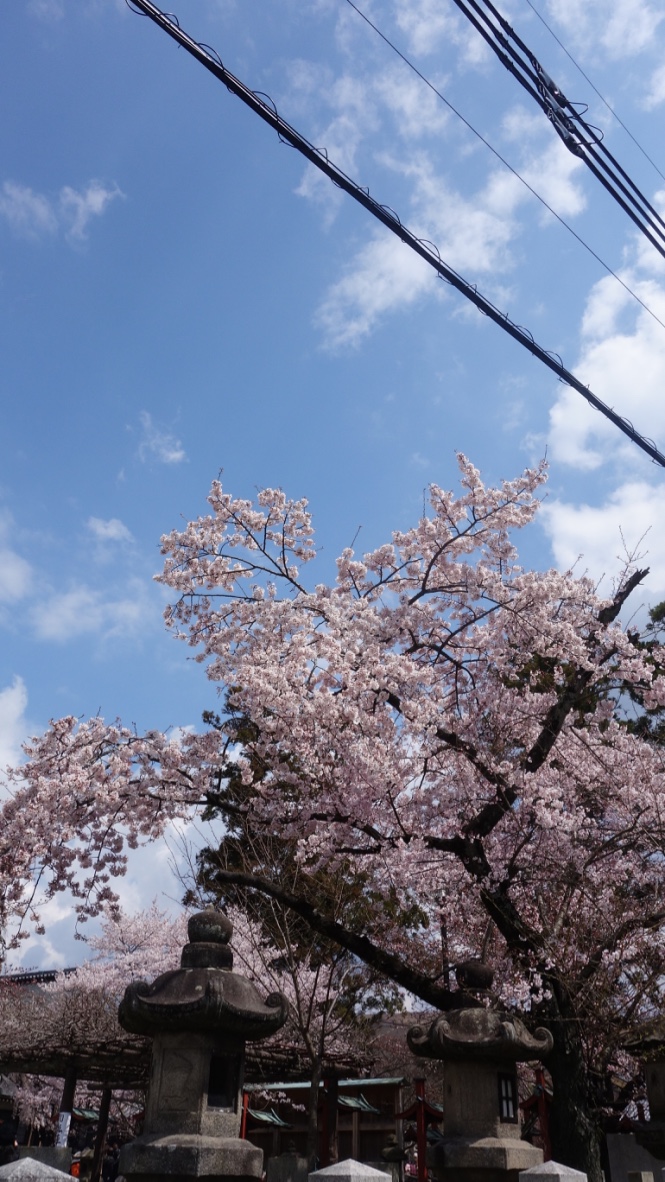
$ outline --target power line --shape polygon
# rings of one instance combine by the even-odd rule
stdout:
[[[614,199],[665,259],[665,222],[602,141],[602,133],[583,119],[587,106],[569,101],[529,48],[490,0],[453,0],[456,5],[478,31],[505,67],[541,107],[564,144],[575,155],[581,158]],[[584,107],[583,113],[577,110],[578,105]]]
[[[544,207],[626,291],[661,327],[665,329],[665,324],[655,313],[573,228],[563,217],[556,212],[542,196],[469,121],[415,65],[352,0],[346,0],[349,5],[384,42],[407,66],[465,125],[523,185]]]
[[[293,147],[337,186],[350,195],[382,224],[431,266],[443,280],[459,291],[485,315],[492,320],[549,368],[563,383],[572,387],[658,464],[665,469],[665,456],[652,441],[641,435],[630,422],[607,405],[563,365],[561,357],[537,344],[529,330],[515,323],[480,293],[475,285],[468,282],[442,260],[437,247],[429,241],[418,238],[402,224],[397,214],[389,207],[379,203],[364,189],[331,161],[326,150],[316,148],[292,126],[282,119],[271,99],[261,92],[254,92],[226,68],[215,50],[197,42],[181,29],[175,17],[164,13],[149,0],[125,0],[129,7],[148,17],[189,53],[264,121],[276,131],[281,142]]]
[[[605,99],[603,95],[569,51],[532,2],[532,0],[526,0],[526,2],[578,71],[591,87],[602,102],[633,142],[642,154],[652,166],[661,178],[665,181],[665,176],[653,159],[646,151],[626,125],[609,102]]]

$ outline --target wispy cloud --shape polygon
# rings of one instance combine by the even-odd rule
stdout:
[[[58,220],[49,199],[27,187],[12,181],[5,181],[0,192],[0,214],[7,222],[16,235],[33,239],[55,234],[58,228]]]
[[[564,30],[572,45],[585,48],[593,46],[595,53],[602,47],[610,59],[619,59],[635,56],[650,45],[658,28],[665,16],[661,6],[656,6],[644,0],[615,0],[610,4],[605,0],[585,0],[584,5],[575,0],[548,0],[547,7],[548,13]]]
[[[102,215],[111,201],[124,196],[117,185],[108,186],[97,180],[91,180],[85,189],[80,191],[65,185],[54,199],[12,180],[6,180],[0,191],[0,215],[18,237],[36,240],[62,233],[70,243],[81,243],[87,238],[90,220]]]
[[[36,636],[42,640],[63,643],[87,635],[93,635],[103,639],[118,637],[129,638],[139,633],[154,613],[154,604],[150,601],[146,586],[138,580],[132,580],[132,596],[110,597],[102,592],[85,584],[78,585],[65,592],[51,595],[32,610],[32,622]]]
[[[25,713],[28,700],[27,689],[21,677],[15,676],[11,685],[0,690],[0,785],[2,782],[4,769],[9,765],[14,765],[19,762],[21,754],[21,743],[26,739],[28,732],[28,724]]]
[[[183,445],[175,435],[157,426],[148,412],[144,411],[140,414],[143,436],[139,445],[139,457],[144,463],[151,459],[166,464],[176,464],[185,461],[187,457]]]
[[[649,567],[648,593],[661,596],[665,590],[665,540],[661,526],[663,511],[662,489],[642,481],[627,481],[612,491],[602,504],[596,506],[585,503],[576,504],[557,499],[545,502],[541,511],[541,520],[550,539],[556,563],[560,569],[569,569],[577,565],[578,573],[588,572],[595,581],[607,576],[611,579],[619,572],[629,556]]]
[[[0,519],[0,603],[8,604],[17,602],[29,593],[33,580],[33,573],[31,564],[16,552],[10,544],[10,534],[13,520],[9,514],[1,514]]]
[[[120,520],[116,518],[106,520],[92,516],[87,520],[87,528],[94,536],[98,540],[102,542],[132,542],[133,536],[127,526]]]
[[[396,0],[395,11],[398,28],[407,38],[406,48],[409,53],[417,57],[426,57],[438,54],[447,44],[454,44],[462,53],[464,59],[472,65],[487,59],[489,52],[481,38],[467,21],[462,20],[446,0]]]
[[[513,269],[511,243],[521,229],[515,214],[523,202],[533,199],[516,177],[502,169],[493,169],[480,189],[469,197],[462,194],[435,170],[428,154],[421,151],[406,164],[384,154],[381,163],[411,182],[411,211],[406,221],[412,231],[436,244],[444,261],[471,280],[486,275],[495,295],[499,275]],[[388,231],[374,231],[370,240],[346,266],[344,275],[329,287],[315,318],[323,331],[326,345],[332,349],[359,343],[387,313],[412,304],[427,293],[441,292],[432,269]],[[557,211],[570,217],[584,209],[585,199],[574,178],[581,165],[543,128],[547,138],[541,151],[533,154],[530,174],[533,182]]]
[[[64,6],[61,0],[29,0],[28,7],[29,13],[38,19],[50,23],[54,23],[60,20],[64,17]]]
[[[84,191],[80,192],[67,185],[61,189],[59,200],[61,219],[67,227],[66,233],[69,240],[82,241],[87,237],[88,225],[92,218],[101,216],[111,201],[124,195],[116,184],[109,187],[93,179]]]

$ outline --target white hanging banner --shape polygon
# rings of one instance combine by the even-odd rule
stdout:
[[[55,1147],[67,1147],[68,1136],[71,1122],[71,1112],[61,1111],[59,1115],[57,1131],[55,1143]]]

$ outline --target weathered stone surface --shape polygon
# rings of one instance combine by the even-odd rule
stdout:
[[[631,1174],[641,1173],[643,1176],[652,1173],[656,1182],[661,1182],[663,1165],[663,1161],[650,1153],[639,1143],[633,1133],[617,1133],[606,1135],[607,1146],[611,1178],[612,1182],[627,1182]]]
[[[544,1058],[551,1050],[553,1043],[552,1035],[545,1028],[538,1028],[533,1035],[520,1019],[515,1016],[483,1008],[463,1008],[437,1017],[427,1029],[417,1026],[410,1029],[407,1035],[408,1046],[414,1054],[429,1058],[448,1060],[494,1060],[512,1063]]]
[[[170,1136],[140,1138],[124,1147],[121,1152],[118,1171],[127,1176],[154,1177],[166,1177],[170,1180],[181,1178],[228,1177],[240,1180],[261,1178],[263,1164],[262,1150],[239,1138],[220,1138],[197,1135],[174,1134]]]
[[[213,967],[179,968],[163,974],[151,985],[138,981],[128,986],[119,1009],[119,1020],[124,1029],[136,1034],[151,1035],[171,1030],[178,1033],[211,1031],[227,1033],[236,1040],[264,1039],[282,1027],[288,1015],[288,1003],[282,994],[272,993],[264,1003],[251,981],[226,969]]]
[[[483,992],[491,988],[494,978],[494,971],[492,967],[478,958],[473,958],[460,963],[455,966],[455,971],[458,984],[463,987]]]
[[[19,1158],[32,1158],[56,1170],[69,1174],[72,1158],[72,1150],[67,1147],[45,1146],[23,1146],[19,1148]]]
[[[442,1178],[449,1182],[472,1182],[476,1179],[483,1179],[487,1182],[503,1182],[512,1176],[516,1181],[518,1172],[525,1171],[542,1163],[542,1151],[515,1136],[511,1140],[492,1137],[471,1138],[457,1137],[446,1137],[428,1150],[427,1163],[434,1178]]]
[[[366,1164],[358,1162],[353,1159],[346,1159],[309,1174],[309,1180],[330,1179],[336,1182],[372,1182],[385,1182],[386,1176],[385,1171],[374,1168]]]
[[[585,1173],[553,1161],[549,1161],[520,1172],[519,1182],[586,1182],[587,1177]]]
[[[71,1177],[68,1173],[53,1167],[42,1160],[27,1156],[22,1156],[18,1160],[0,1167],[0,1179],[7,1179],[13,1182],[57,1182]]]
[[[266,1182],[307,1182],[310,1165],[309,1158],[301,1156],[294,1152],[287,1152],[269,1158],[266,1164]]]
[[[454,1060],[446,1062],[444,1069],[443,1098],[444,1106],[444,1131],[446,1136],[474,1139],[482,1137],[492,1137],[507,1141],[519,1140],[519,1121],[502,1121],[499,1108],[499,1073],[496,1064],[470,1061],[466,1062]],[[520,1115],[517,1108],[514,1116]]]

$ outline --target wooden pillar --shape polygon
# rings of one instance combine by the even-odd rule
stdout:
[[[323,1123],[323,1134],[321,1150],[321,1163],[322,1167],[334,1164],[338,1161],[337,1105],[338,1097],[338,1081],[336,1077],[332,1076],[324,1079]]]
[[[66,1147],[67,1145],[72,1113],[73,1109],[77,1079],[76,1066],[69,1066],[66,1071],[62,1096],[60,1107],[57,1131],[55,1143],[56,1147]]]
[[[101,1097],[98,1123],[91,1169],[91,1182],[98,1182],[100,1177],[108,1127],[109,1114],[113,1090],[109,1087],[104,1087]]]
[[[352,1111],[352,1144],[351,1157],[356,1161],[360,1161],[360,1113],[357,1109]]]

